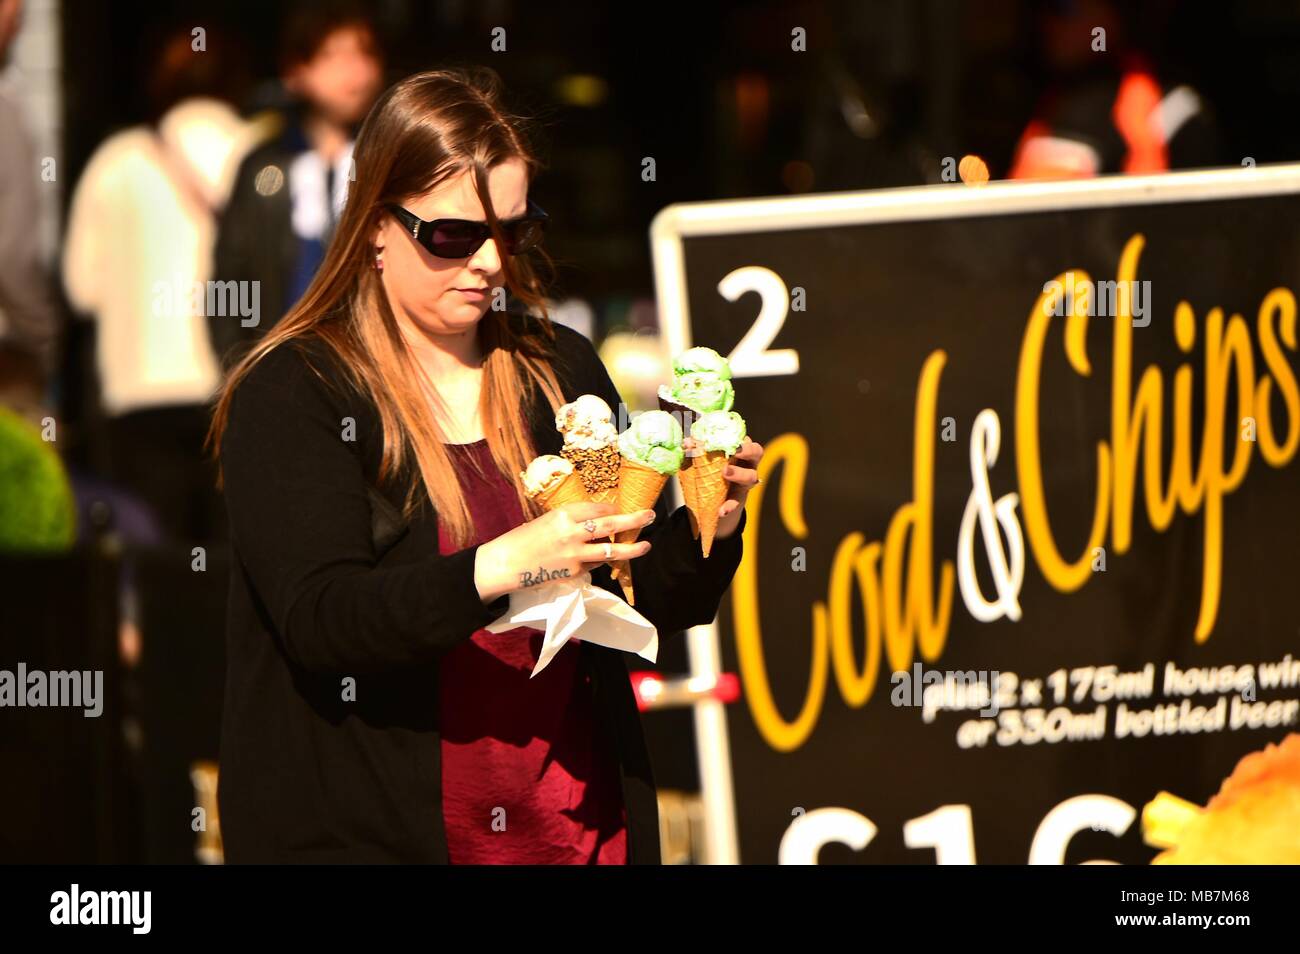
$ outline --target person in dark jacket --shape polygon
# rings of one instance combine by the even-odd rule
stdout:
[[[574,503],[545,513],[524,491],[518,476],[536,455],[560,453],[555,411],[586,393],[619,407],[618,392],[588,339],[546,318],[537,266],[544,215],[527,196],[537,165],[522,124],[504,108],[494,72],[424,72],[383,93],[360,132],[356,150],[358,176],[320,271],[302,299],[230,374],[216,409],[211,436],[220,453],[233,550],[218,798],[228,862],[659,863],[655,785],[623,651],[572,640],[533,678],[542,634],[529,628],[486,633],[529,579],[590,572],[593,583],[619,596],[609,564],[630,559],[639,611],[665,636],[712,621],[742,556],[746,498],[763,448],[747,437],[726,472],[729,490],[710,557],[703,559],[686,510],[620,514],[612,504]],[[523,311],[490,307],[501,288]],[[638,530],[636,543],[606,543],[611,533]]]
[[[352,175],[352,154],[354,133],[382,86],[382,58],[373,26],[364,11],[349,0],[314,0],[295,9],[287,19],[281,53],[281,84],[291,98],[269,125],[275,130],[271,140],[252,150],[240,165],[228,204],[220,219],[214,256],[214,277],[221,282],[255,282],[258,292],[259,313],[252,321],[241,315],[209,315],[211,342],[223,366],[228,367],[270,329],[306,289],[322,259]]]

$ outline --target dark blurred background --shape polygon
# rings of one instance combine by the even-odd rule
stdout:
[[[1046,0],[856,0],[852,2],[716,2],[644,7],[616,4],[373,0],[369,4],[385,52],[387,81],[424,69],[481,62],[499,71],[518,110],[544,118],[542,151],[551,168],[536,184],[537,198],[559,224],[547,241],[559,257],[571,261],[559,292],[596,300],[650,294],[651,277],[645,232],[654,213],[671,202],[907,185],[939,180],[941,157],[973,153],[986,158],[995,179],[1007,173],[1019,137],[1057,72],[1045,45],[1046,22],[1055,14],[1077,10],[1080,21],[1116,23],[1108,38],[1112,57],[1120,44],[1145,56],[1166,85],[1189,84],[1204,97],[1222,132],[1218,165],[1300,159],[1300,55],[1300,2],[1254,0],[1229,4],[1146,0],[1140,3],[1057,3]],[[273,81],[283,4],[261,0],[119,0],[111,4],[74,0],[63,5],[65,177],[73,182],[96,146],[111,132],[149,118],[150,52],[175,28],[207,27],[209,52],[224,60],[210,91],[248,110],[265,84]],[[493,27],[507,30],[508,51],[489,51]],[[658,181],[641,181],[642,157],[657,159]],[[807,52],[791,51],[791,29],[807,30]],[[852,125],[858,110],[870,118],[869,132]]]

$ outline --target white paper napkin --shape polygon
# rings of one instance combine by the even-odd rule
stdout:
[[[573,638],[616,649],[635,653],[653,663],[657,659],[658,638],[655,626],[623,600],[591,582],[590,571],[577,577],[558,580],[510,592],[510,608],[485,630],[497,634],[522,626],[546,632],[538,660],[530,677],[542,671],[567,641]]]

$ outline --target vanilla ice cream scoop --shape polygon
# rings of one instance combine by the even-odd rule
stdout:
[[[565,446],[586,449],[598,449],[609,445],[617,440],[617,430],[611,422],[612,412],[608,404],[598,396],[586,393],[570,403],[564,405],[556,412],[556,427],[563,434]]]

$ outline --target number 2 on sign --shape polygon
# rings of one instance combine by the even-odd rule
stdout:
[[[789,310],[789,292],[783,280],[772,270],[758,266],[747,266],[732,271],[721,280],[718,286],[719,293],[729,301],[734,302],[747,292],[758,292],[762,304],[756,320],[728,357],[734,377],[753,377],[797,374],[799,370],[799,356],[795,349],[786,348],[769,350],[769,346],[781,329]]]

